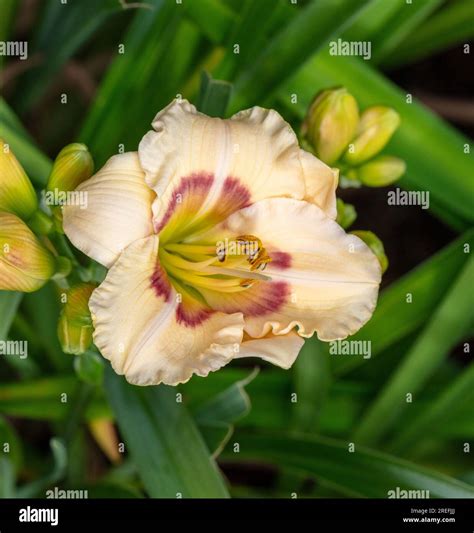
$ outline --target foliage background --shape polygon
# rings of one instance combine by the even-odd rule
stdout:
[[[2,357],[0,364],[0,442],[11,446],[0,451],[0,495],[5,496],[41,496],[51,487],[87,489],[90,497],[220,497],[233,496],[256,497],[384,497],[395,488],[429,490],[431,497],[474,497],[474,365],[472,361],[472,295],[474,264],[469,251],[473,241],[473,116],[473,61],[465,46],[474,34],[474,2],[467,0],[298,0],[155,0],[130,4],[115,0],[1,0],[0,40],[28,40],[29,59],[2,58],[0,136],[10,144],[39,191],[44,187],[55,155],[67,143],[79,140],[88,144],[98,168],[121,147],[133,151],[157,111],[178,94],[197,102],[202,70],[234,85],[228,113],[254,105],[275,106],[297,131],[312,96],[320,89],[344,84],[362,105],[385,104],[397,109],[403,122],[387,150],[407,161],[408,170],[401,187],[430,192],[431,209],[386,206],[386,189],[345,190],[340,196],[356,205],[359,217],[353,229],[371,229],[383,239],[391,266],[386,274],[377,312],[356,338],[372,340],[372,358],[329,355],[327,345],[309,340],[291,372],[259,365],[258,376],[250,365],[233,364],[205,379],[195,378],[177,390],[162,386],[138,390],[114,375],[94,352],[76,358],[62,353],[55,334],[60,305],[56,288],[51,284],[34,294],[0,293],[0,339],[28,339],[29,358]],[[372,42],[372,59],[329,56],[327,42],[338,37]],[[406,104],[407,92],[415,96],[413,104]]]

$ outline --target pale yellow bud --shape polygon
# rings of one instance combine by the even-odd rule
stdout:
[[[4,212],[0,212],[0,290],[10,290],[26,292],[32,292],[40,288],[54,275],[58,268],[58,260],[43,245],[23,221],[14,214]]]
[[[396,111],[388,107],[382,106],[375,106],[367,109],[362,113],[360,121],[357,127],[356,136],[345,153],[344,158],[346,162],[352,165],[358,165],[366,161],[376,155],[385,147],[400,123],[400,116]]]
[[[365,185],[372,187],[380,187],[390,185],[399,179],[404,173],[406,169],[406,165],[403,160],[393,156],[383,155],[375,158],[364,164],[356,169],[356,175],[358,180]]]
[[[316,96],[309,108],[305,119],[303,123],[301,132],[304,139],[316,156],[324,162],[330,165],[337,161],[354,136],[359,118],[359,113],[356,99],[344,88],[337,88],[323,91]]]
[[[47,185],[47,189],[51,191],[56,189],[60,191],[71,191],[77,188],[79,184],[91,177],[93,170],[93,160],[87,148],[84,144],[76,143],[72,143],[63,148],[58,155],[54,163]]]
[[[12,213],[24,220],[28,220],[38,208],[37,196],[33,187],[23,168],[14,155],[7,143],[0,139],[0,211]]]
[[[92,335],[93,329],[91,316],[88,303],[92,293],[96,286],[89,283],[81,283],[68,290],[67,295],[67,299],[62,310],[58,324],[58,336],[63,352],[78,355],[82,354],[88,349],[92,342]]]

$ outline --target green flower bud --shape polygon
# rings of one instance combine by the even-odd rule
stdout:
[[[84,144],[76,143],[68,145],[61,150],[54,163],[53,168],[48,181],[47,188],[50,192],[56,190],[63,191],[70,191],[76,189],[78,185],[92,176],[93,170],[93,160],[87,148]]]
[[[12,290],[26,292],[32,292],[38,290],[54,275],[58,268],[58,259],[42,245],[38,239],[23,221],[15,215],[10,213],[0,212],[0,290]]]
[[[365,185],[372,187],[381,187],[389,185],[393,183],[403,175],[406,169],[406,165],[403,160],[393,156],[383,155],[384,156],[379,156],[355,169],[357,178]]]
[[[361,239],[372,251],[376,256],[379,261],[382,271],[382,275],[387,269],[389,264],[388,259],[385,253],[384,247],[382,242],[372,231],[366,231],[359,230],[355,231],[352,231],[351,234],[355,235]]]
[[[310,146],[317,157],[327,164],[330,165],[337,161],[354,136],[359,118],[359,113],[356,100],[344,87],[322,91],[316,96],[309,108],[305,119],[303,123],[301,132],[304,139]]]
[[[342,199],[337,198],[337,216],[336,221],[342,228],[347,229],[357,219],[357,215],[356,211],[353,205],[344,203]]]
[[[344,160],[351,165],[358,165],[376,155],[383,149],[390,139],[400,123],[400,116],[396,111],[388,107],[382,106],[374,106],[367,109],[362,113],[360,121],[357,127],[356,136],[347,150],[344,155]]]
[[[24,220],[29,219],[38,208],[38,203],[35,191],[23,168],[13,154],[8,144],[7,144],[0,138],[0,211],[5,211],[16,215]]]
[[[89,308],[88,303],[92,293],[96,286],[88,283],[82,283],[73,287],[67,291],[67,299],[61,312],[58,324],[58,336],[63,352],[78,355],[82,354],[88,349],[92,342],[93,325]]]

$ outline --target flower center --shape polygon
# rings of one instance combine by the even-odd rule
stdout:
[[[209,289],[221,292],[232,293],[244,291],[262,281],[271,279],[261,272],[271,260],[260,239],[252,235],[242,235],[232,239],[226,238],[214,244],[207,242],[166,242],[159,248],[159,257],[161,265],[166,271],[171,282],[179,292],[183,292],[183,284],[185,289]]]

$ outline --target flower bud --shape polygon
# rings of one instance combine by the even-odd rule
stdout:
[[[57,259],[43,245],[23,221],[15,215],[10,213],[0,212],[0,290],[12,290],[26,292],[32,292],[42,287],[55,273],[57,269]]]
[[[355,169],[357,179],[365,185],[372,187],[381,187],[389,185],[393,183],[403,175],[406,169],[406,165],[404,161],[396,157],[386,155],[388,156],[379,156]]]
[[[357,127],[356,136],[345,153],[344,158],[346,162],[352,165],[358,165],[371,158],[382,150],[388,142],[400,123],[400,115],[394,110],[384,106],[374,106],[367,109],[362,113],[360,121]]]
[[[3,211],[14,214],[24,220],[29,219],[38,208],[38,203],[35,191],[30,181],[21,165],[16,158],[8,145],[0,138],[0,211]]]
[[[91,295],[96,286],[88,283],[81,283],[68,290],[67,295],[67,299],[61,312],[57,330],[60,343],[64,352],[77,355],[83,354],[88,349],[92,342],[92,337],[93,329],[91,315],[88,304]]]
[[[387,269],[389,264],[388,259],[385,253],[384,247],[382,242],[374,233],[370,231],[365,231],[359,230],[357,231],[352,231],[351,234],[355,235],[361,239],[372,251],[376,256],[379,261],[382,271],[382,275]]]
[[[336,221],[342,228],[347,229],[356,220],[357,216],[356,210],[355,210],[354,206],[350,204],[346,204],[341,198],[337,198],[337,216]]]
[[[359,113],[356,99],[344,88],[337,88],[320,92],[315,98],[309,108],[302,126],[302,135],[317,157],[327,164],[330,165],[337,161],[354,136],[359,118]]]
[[[72,143],[63,148],[59,153],[54,163],[53,168],[49,177],[47,187],[50,192],[56,189],[60,191],[70,191],[75,189],[78,185],[92,176],[93,170],[93,160],[87,148],[84,144],[76,143]]]

